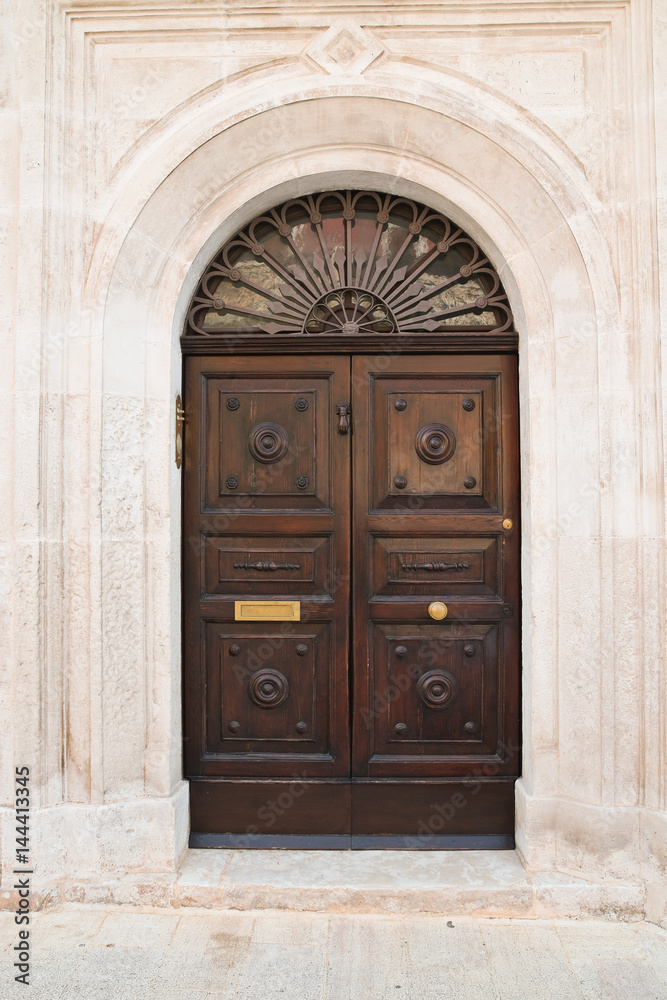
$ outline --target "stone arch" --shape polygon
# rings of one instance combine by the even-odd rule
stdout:
[[[299,94],[290,102],[243,116],[190,151],[153,190],[134,219],[111,228],[93,266],[89,289],[103,289],[99,342],[101,445],[110,476],[122,458],[103,428],[109,425],[108,399],[136,401],[143,434],[150,420],[152,443],[129,485],[133,494],[153,501],[145,535],[155,534],[155,550],[142,569],[144,593],[161,593],[167,602],[150,626],[163,639],[146,670],[159,709],[147,734],[145,720],[136,718],[153,771],[145,791],[155,796],[172,794],[179,781],[180,600],[178,574],[180,539],[179,477],[173,462],[172,401],[181,384],[178,339],[192,292],[213,252],[243,223],[284,199],[333,187],[360,187],[400,193],[442,211],[482,245],[500,275],[512,306],[521,342],[522,473],[524,484],[524,777],[519,786],[517,843],[533,864],[554,865],[557,853],[555,824],[546,821],[559,797],[582,795],[595,807],[600,805],[602,754],[597,723],[573,703],[559,704],[558,688],[574,682],[561,652],[575,649],[581,635],[576,621],[566,615],[556,635],[553,582],[574,572],[583,535],[593,561],[601,559],[595,541],[604,530],[598,494],[581,492],[602,467],[598,428],[603,418],[605,365],[599,361],[619,332],[616,294],[609,254],[598,231],[594,208],[587,205],[569,170],[564,175],[543,155],[523,162],[496,137],[439,110],[360,86],[359,93]],[[592,655],[576,682],[589,704],[601,705],[600,659]],[[581,594],[581,614],[594,622],[600,619],[600,573],[595,593]],[[580,422],[583,410],[592,432],[577,453],[567,446],[570,434]],[[103,518],[111,525],[118,516],[119,496],[102,494]],[[116,600],[115,591],[101,583],[101,602]],[[578,396],[578,409],[562,405],[569,394]],[[554,777],[559,746],[562,776]],[[129,214],[134,197],[123,192]],[[603,318],[604,340],[597,335]]]

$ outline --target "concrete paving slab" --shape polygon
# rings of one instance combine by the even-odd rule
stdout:
[[[234,1000],[322,1000],[322,984],[326,958],[325,946],[301,945],[282,945],[270,943],[254,943],[248,950],[244,968],[239,980]]]
[[[568,962],[562,946],[554,927],[540,923],[530,923],[522,926],[518,934],[512,924],[482,927],[482,936],[493,978],[499,997],[503,1000],[578,1000],[583,1000],[583,993],[575,973]]]
[[[283,915],[274,917],[267,916],[259,921],[255,921],[252,938],[253,943],[266,944],[295,945],[325,945],[328,937],[328,922],[325,916],[298,912],[291,915],[290,921],[286,921]]]
[[[401,1000],[418,1000],[413,995],[413,981],[410,975],[404,929],[404,921],[399,918],[391,920],[383,919],[376,920],[351,917],[346,920],[335,920],[330,923],[329,951],[326,976],[325,1000],[348,1000],[392,997],[393,1000],[400,996]]]
[[[92,945],[97,947],[164,948],[168,946],[175,933],[177,925],[169,913],[163,914],[129,913],[125,911],[107,913],[103,922],[97,930],[92,940]]]
[[[144,910],[82,905],[34,914],[31,921],[31,997],[35,1000],[275,1000],[511,1000],[663,1000],[667,995],[667,932],[654,925],[593,920],[520,920],[410,914],[214,911],[175,908]],[[5,965],[0,970],[0,997],[4,1000],[27,996],[24,985],[15,984],[11,954],[16,930],[11,913],[1,913],[0,930]]]
[[[64,988],[58,995],[58,1000],[112,1000],[136,1000],[136,996],[143,996],[156,973],[164,957],[164,949],[145,947],[111,947],[91,945],[85,949],[82,959],[71,971]]]

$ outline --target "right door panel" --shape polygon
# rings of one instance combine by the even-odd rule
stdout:
[[[435,779],[477,776],[506,778],[520,773],[519,746],[520,617],[518,412],[515,356],[354,357],[353,361],[354,493],[354,688],[353,775],[358,778]],[[446,605],[447,617],[436,622],[427,610],[433,601]]]

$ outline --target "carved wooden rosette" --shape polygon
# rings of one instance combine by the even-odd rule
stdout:
[[[455,696],[457,684],[455,679],[448,671],[433,670],[422,675],[417,682],[417,693],[423,704],[429,709],[440,710],[447,708]]]
[[[262,709],[272,709],[277,707],[285,701],[289,694],[289,684],[287,678],[280,671],[270,668],[265,668],[258,671],[253,675],[248,683],[248,695],[252,702]]]

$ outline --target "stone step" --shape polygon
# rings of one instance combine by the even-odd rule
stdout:
[[[248,910],[282,909],[299,911],[342,912],[434,913],[488,917],[521,917],[538,918],[596,916],[628,920],[643,919],[645,907],[645,887],[608,881],[603,884],[559,872],[527,872],[514,851],[413,851],[213,850],[189,850],[177,874],[139,874],[97,884],[73,881],[52,888],[52,903],[120,904]]]

